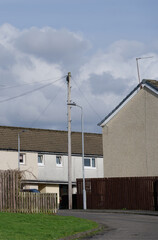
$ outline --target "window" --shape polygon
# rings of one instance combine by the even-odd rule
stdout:
[[[21,153],[20,152],[19,160],[20,164],[25,164],[26,156],[25,154]]]
[[[95,158],[92,158],[92,167],[96,167],[95,162]]]
[[[95,158],[84,158],[84,166],[86,167],[95,168],[96,166]]]
[[[62,166],[62,157],[60,156],[56,156],[56,165],[58,166]]]
[[[41,154],[39,154],[38,157],[38,165],[44,165],[44,156]]]
[[[89,158],[85,158],[84,161],[84,166],[89,167],[91,166],[91,163]]]

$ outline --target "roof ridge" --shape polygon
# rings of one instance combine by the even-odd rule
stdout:
[[[11,129],[19,129],[23,130],[27,129],[26,130],[34,131],[38,131],[45,132],[43,131],[52,132],[65,133],[69,132],[65,130],[61,130],[47,129],[38,128],[24,127],[8,126],[0,126],[0,129],[6,129],[4,128]],[[84,134],[93,135],[91,134],[95,135],[93,134],[97,135],[101,135],[101,133],[95,133],[91,132],[93,133],[89,132],[84,132]],[[70,133],[75,134],[81,134],[81,132],[77,131],[73,131]]]

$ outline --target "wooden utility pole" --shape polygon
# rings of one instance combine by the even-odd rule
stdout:
[[[67,88],[68,92],[67,103],[68,119],[68,195],[69,209],[72,209],[72,169],[71,152],[71,105],[70,107],[71,99],[71,74],[69,71],[67,78]]]

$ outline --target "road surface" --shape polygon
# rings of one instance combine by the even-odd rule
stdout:
[[[101,240],[105,239],[110,240],[158,240],[158,216],[141,215],[135,214],[114,213],[96,212],[73,211],[66,210],[62,210],[57,214],[67,216],[74,216],[89,219],[105,225],[108,226],[107,230],[100,234],[94,236],[90,239],[94,240],[94,239]],[[89,239],[90,238],[83,238],[85,239]]]

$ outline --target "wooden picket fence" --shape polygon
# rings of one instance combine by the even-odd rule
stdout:
[[[0,171],[0,211],[3,212],[10,212],[31,213],[56,213],[57,211],[57,194],[53,193],[36,193],[24,192],[20,192],[20,185],[22,176],[20,171],[15,171],[9,170],[7,171]]]
[[[51,193],[35,193],[25,192],[21,192],[20,194],[19,192],[18,203],[19,203],[18,208],[18,212],[25,213],[56,213],[57,209],[56,202],[57,194]]]

